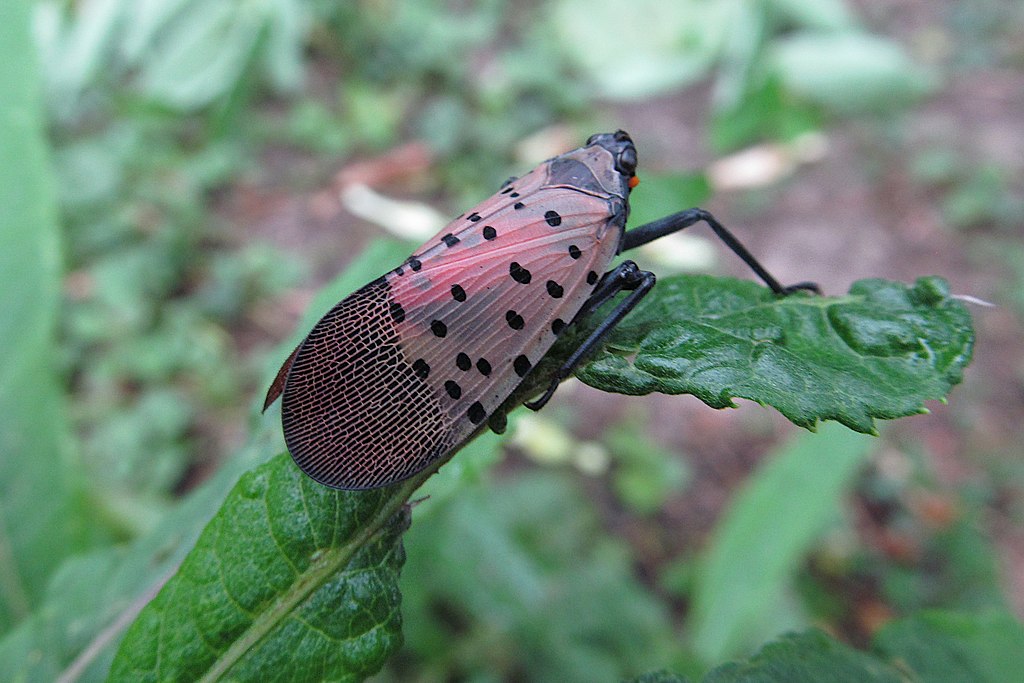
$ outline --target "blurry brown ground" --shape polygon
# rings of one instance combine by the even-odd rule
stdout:
[[[994,457],[1024,457],[1018,448],[1024,429],[1024,329],[1012,306],[1000,302],[1006,277],[998,265],[970,257],[974,239],[987,227],[957,231],[945,225],[936,194],[913,176],[910,166],[914,153],[938,144],[957,150],[967,163],[991,163],[1012,172],[1018,187],[1024,175],[1024,70],[976,70],[955,72],[932,97],[905,114],[901,147],[874,138],[870,125],[839,125],[827,130],[827,154],[769,189],[771,200],[754,216],[733,195],[721,194],[705,205],[738,233],[782,281],[816,280],[828,294],[843,293],[852,281],[870,276],[908,281],[932,273],[949,279],[953,291],[999,304],[996,308],[972,307],[977,333],[975,360],[962,384],[952,392],[949,405],[930,404],[931,414],[900,420],[886,427],[886,442],[910,441],[922,444],[940,488],[927,502],[921,515],[957,515],[955,489],[982,475]],[[581,438],[594,438],[628,408],[646,408],[651,438],[688,455],[694,477],[685,494],[670,501],[657,518],[641,524],[605,494],[607,523],[633,545],[645,574],[686,547],[699,546],[736,490],[765,451],[797,430],[775,413],[747,403],[739,410],[713,411],[691,397],[624,398],[578,386],[571,389],[578,414],[591,420],[576,427]],[[309,260],[316,276],[271,314],[278,339],[286,338],[317,287],[340,270],[379,229],[345,213],[328,185],[332,171],[282,149],[266,156],[260,180],[225,197],[223,209],[233,224],[244,227],[239,240],[265,239]],[[634,105],[611,105],[598,117],[632,132],[641,150],[641,171],[697,170],[714,161],[701,135],[709,105],[707,88],[692,88],[683,93]],[[1014,517],[1024,491],[994,491],[994,498],[1011,502],[992,506],[985,529],[998,546],[1004,587],[1019,616],[1024,616],[1024,532]],[[929,0],[901,0],[887,3],[859,3],[864,19],[915,53],[939,31],[942,8]],[[322,189],[306,193],[294,190],[296,178],[323,178]],[[386,194],[410,197],[408,185],[382,183],[375,188]],[[730,274],[750,276],[724,253],[719,261]],[[894,540],[913,546],[914,538]]]

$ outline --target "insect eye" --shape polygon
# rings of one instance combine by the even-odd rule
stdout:
[[[637,154],[635,148],[628,146],[618,156],[616,165],[619,172],[625,175],[634,175],[637,167]]]

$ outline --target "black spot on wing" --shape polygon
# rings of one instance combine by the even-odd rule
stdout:
[[[479,424],[484,418],[486,414],[485,410],[479,401],[471,405],[467,411],[467,416],[473,424]]]
[[[519,330],[523,329],[525,322],[524,318],[514,310],[508,310],[506,313],[505,318],[508,325],[514,330]]]
[[[444,385],[445,390],[449,397],[456,400],[460,398],[462,394],[461,386],[456,382],[452,380],[447,380]]]
[[[523,267],[517,262],[512,262],[509,268],[509,272],[512,279],[521,284],[528,284],[531,282],[532,276],[531,272]]]

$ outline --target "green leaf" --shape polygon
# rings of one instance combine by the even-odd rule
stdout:
[[[768,76],[745,84],[742,95],[714,112],[709,129],[710,142],[718,152],[733,151],[764,140],[790,140],[820,127],[822,117],[816,106],[789,96],[777,77]]]
[[[635,0],[626,12],[616,0],[560,0],[551,6],[550,25],[554,28],[558,44],[578,66],[603,96],[618,99],[631,99],[654,95],[692,82],[705,75],[719,55],[734,19],[736,5],[728,0],[677,0],[669,4],[652,0]],[[595,49],[595,45],[621,45],[630,47],[624,50]]]
[[[802,683],[817,683],[821,681],[829,681],[835,683],[901,683],[906,680],[898,669],[870,655],[853,649],[833,639],[819,631],[809,631],[805,633],[789,635],[767,645],[753,657],[743,662],[726,664],[715,669],[702,679],[702,683],[766,683],[771,682]]]
[[[365,492],[344,492],[327,489],[307,479],[285,453],[241,478],[172,579],[144,609],[127,632],[112,666],[111,680],[139,681],[246,680],[262,680],[268,672],[288,670],[289,680],[360,680],[378,669],[401,642],[398,577],[404,557],[399,538],[410,521],[390,489]]]
[[[29,36],[30,1],[0,2],[0,348],[4,349],[0,361],[0,633],[28,614],[41,595],[49,576],[63,558],[85,547],[89,514],[84,504],[80,465],[72,451],[63,394],[57,375],[54,331],[59,303],[61,260],[54,185],[44,133],[45,118],[40,101],[40,87],[34,45]]]
[[[1024,680],[1024,626],[1010,614],[997,611],[974,614],[932,611],[920,613],[906,619],[889,624],[878,633],[873,643],[873,650],[908,667],[918,675],[914,680],[924,683],[951,681],[970,681],[978,683]]]
[[[840,516],[844,501],[872,445],[872,439],[832,425],[815,434],[803,433],[757,471],[724,516],[705,558],[693,596],[693,610],[689,628],[694,649],[709,663],[748,650],[783,630],[804,625],[802,619],[786,624],[784,605],[790,581],[815,540]]]
[[[890,111],[922,96],[934,87],[934,78],[911,60],[897,43],[880,37],[854,31],[837,32],[821,31],[806,31],[796,33],[778,41],[769,56],[768,62],[771,72],[779,77],[789,90],[815,103],[846,113],[861,113],[873,111]]]
[[[688,683],[689,679],[671,672],[662,670],[662,671],[649,672],[632,679],[631,683]]]
[[[643,173],[642,182],[632,194],[633,200],[630,213],[630,224],[636,226],[659,219],[683,206],[699,206],[705,204],[713,194],[710,184],[705,173],[669,173]]]
[[[718,666],[701,679],[702,683],[763,683],[781,681],[794,683],[828,681],[859,683],[867,681],[937,683],[952,681],[969,681],[973,683],[999,683],[1024,679],[1024,626],[1010,614],[998,611],[975,614],[933,611],[919,614],[887,625],[876,636],[871,653],[857,651],[817,630],[787,635],[765,646],[751,658]],[[661,682],[682,682],[687,679],[665,672],[658,672],[635,678],[636,683]]]
[[[936,277],[919,278],[913,286],[881,280],[856,281],[846,297],[821,297],[799,294],[781,298],[753,282],[702,276],[680,276],[660,281],[655,289],[613,332],[603,350],[576,373],[583,382],[602,390],[633,395],[651,393],[692,394],[714,408],[734,407],[733,398],[743,398],[774,407],[795,424],[813,429],[819,420],[836,420],[856,431],[875,434],[874,421],[923,413],[925,400],[940,400],[959,382],[972,354],[974,335],[969,314],[949,293],[946,282]]]
[[[264,8],[256,6],[242,12],[232,3],[202,3],[179,16],[141,58],[139,75],[142,87],[151,96],[185,110],[201,107],[230,90],[242,75],[247,64],[257,50],[265,24]]]
[[[40,51],[44,58],[53,110],[69,117],[80,105],[81,96],[103,79],[131,74],[145,95],[165,104],[185,111],[196,109],[232,92],[247,78],[246,67],[257,57],[273,86],[282,89],[294,89],[302,80],[300,57],[309,24],[307,7],[296,0],[236,0],[230,3],[205,0],[128,1],[108,0],[62,8],[59,3],[42,3],[38,13]]]
[[[817,0],[812,3],[805,2],[801,0],[770,0],[769,5],[783,13],[791,21],[802,26],[833,30],[853,29],[855,22],[845,0]]]
[[[692,476],[684,459],[677,454],[660,446],[648,437],[639,425],[628,421],[615,425],[604,433],[603,440],[615,460],[615,466],[612,471],[612,484],[619,499],[634,511],[642,515],[655,514],[673,494],[680,494]]]

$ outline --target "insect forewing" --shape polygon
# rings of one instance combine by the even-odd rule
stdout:
[[[402,265],[345,298],[323,317],[286,363],[267,396],[268,405],[282,392],[282,418],[287,446],[302,470],[323,484],[340,488],[370,488],[396,482],[415,474],[469,438],[516,387],[580,309],[618,249],[626,217],[627,180],[615,170],[615,156],[602,145],[592,145],[552,159],[449,224]]]

